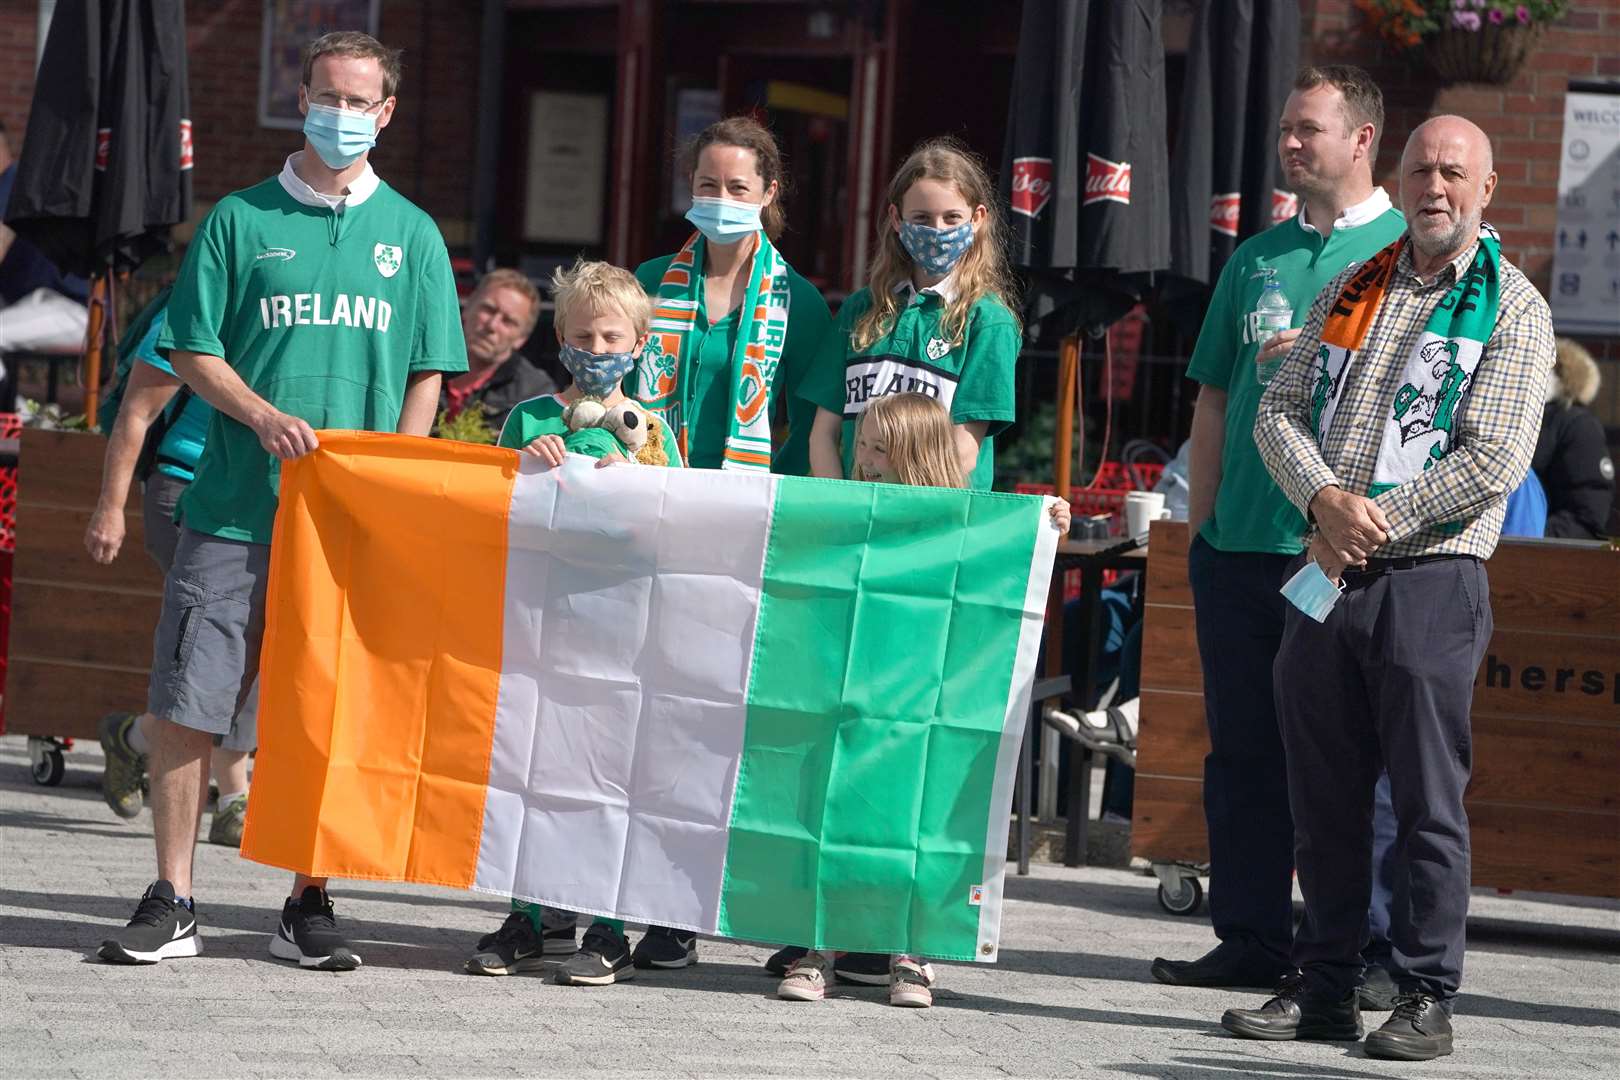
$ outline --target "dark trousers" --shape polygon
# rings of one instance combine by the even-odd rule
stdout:
[[[1470,715],[1473,681],[1492,631],[1486,572],[1477,560],[1458,557],[1370,575],[1355,575],[1323,625],[1290,608],[1275,671],[1278,709],[1286,751],[1290,801],[1297,833],[1295,858],[1305,905],[1305,919],[1295,939],[1293,957],[1313,988],[1336,996],[1350,990],[1360,975],[1372,884],[1373,805],[1380,769],[1387,771],[1397,825],[1390,919],[1391,971],[1399,985],[1451,999],[1461,983],[1470,882],[1469,837],[1463,799],[1472,764]]]
[[[1395,878],[1398,871],[1397,846],[1398,824],[1394,812],[1388,775],[1380,775],[1375,791],[1373,829],[1371,900],[1368,913],[1368,939],[1360,954],[1366,966],[1379,965],[1389,968],[1391,953],[1390,930]]]
[[[1273,692],[1273,663],[1283,636],[1287,603],[1279,593],[1292,558],[1285,555],[1221,552],[1198,537],[1189,552],[1189,573],[1195,604],[1195,624],[1204,677],[1204,701],[1212,751],[1205,759],[1204,800],[1210,852],[1209,908],[1217,938],[1263,949],[1282,963],[1289,957],[1293,935],[1292,884],[1294,837],[1282,743]]]

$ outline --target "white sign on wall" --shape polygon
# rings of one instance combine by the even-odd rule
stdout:
[[[1620,336],[1620,85],[1576,84],[1567,92],[1558,193],[1558,212],[1549,300],[1557,331],[1568,334]]]
[[[531,95],[528,156],[524,218],[524,240],[597,245],[603,241],[604,192],[607,184],[608,138],[608,100],[606,96],[536,91]]]

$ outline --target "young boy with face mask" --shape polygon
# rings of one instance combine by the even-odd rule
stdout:
[[[534,398],[515,406],[503,427],[497,444],[543,458],[551,466],[561,465],[565,452],[581,453],[606,461],[630,459],[630,452],[606,429],[593,427],[571,432],[563,414],[570,405],[589,397],[610,408],[627,400],[620,384],[647,343],[652,311],[651,301],[632,274],[608,263],[579,260],[571,270],[557,270],[552,278],[556,306],[555,323],[561,361],[572,380],[562,392]],[[682,466],[674,436],[660,418],[648,414],[659,427],[670,465]]]

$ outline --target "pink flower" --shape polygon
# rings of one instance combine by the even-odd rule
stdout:
[[[1530,13],[1527,7],[1521,5],[1516,8],[1516,18],[1521,25],[1526,25],[1530,23],[1531,19]]]
[[[1453,16],[1453,25],[1474,32],[1479,31],[1481,27],[1481,20],[1478,14],[1472,11],[1456,11]]]
[[[1489,21],[1494,25],[1500,25],[1504,22],[1505,16],[1501,10],[1493,9],[1488,12]]]

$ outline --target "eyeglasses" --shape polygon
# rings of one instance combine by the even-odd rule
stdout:
[[[309,99],[318,104],[332,108],[339,108],[369,114],[379,111],[382,105],[387,101],[387,97],[373,101],[363,98],[341,95],[331,91],[323,91],[318,93],[310,93]]]

